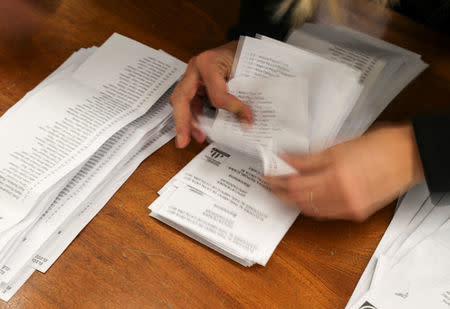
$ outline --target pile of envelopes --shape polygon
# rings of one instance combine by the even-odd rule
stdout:
[[[99,48],[82,49],[75,53],[53,73],[0,118],[0,139],[2,146],[0,156],[0,298],[7,301],[36,269],[44,273],[55,261],[83,228],[100,210],[145,158],[169,141],[174,135],[172,111],[168,98],[174,85],[186,68],[184,63],[161,51],[153,49],[115,33]]]
[[[344,27],[307,24],[290,34],[286,43],[262,36],[240,38],[227,90],[249,106],[255,122],[247,129],[229,112],[221,110],[214,115],[198,116],[199,125],[214,143],[207,148],[173,178],[160,192],[160,197],[150,206],[151,216],[166,223],[197,240],[246,266],[257,264],[265,265],[286,232],[299,214],[298,210],[284,204],[270,193],[262,177],[263,174],[281,175],[297,172],[278,157],[280,151],[317,152],[338,143],[361,135],[400,91],[427,66],[418,55],[399,47]]]

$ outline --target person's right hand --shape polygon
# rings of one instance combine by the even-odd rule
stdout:
[[[274,177],[266,177],[271,191],[287,204],[300,208],[303,214],[318,219],[343,219],[361,222],[396,199],[400,195],[416,184],[424,180],[424,172],[412,124],[400,125],[392,125],[384,124],[372,129],[360,137],[331,147],[321,152],[307,155],[301,154],[284,154],[282,158],[299,172],[294,174]]]
[[[230,76],[233,61],[237,46],[237,40],[213,49],[205,51],[191,59],[183,77],[176,87],[170,99],[173,109],[174,118],[176,127],[176,144],[178,148],[184,148],[189,144],[191,134],[198,142],[202,143],[205,139],[205,135],[199,128],[193,115],[201,110],[205,89],[211,103],[214,107],[224,109],[233,113],[243,122],[249,124],[253,123],[250,108],[234,96],[228,93],[226,83]]]

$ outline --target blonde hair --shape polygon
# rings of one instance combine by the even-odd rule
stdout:
[[[289,10],[292,9],[291,14],[291,22],[292,26],[297,26],[302,24],[311,18],[316,10],[319,4],[319,0],[282,0],[278,7],[277,7],[273,16],[275,20],[279,20],[288,13]],[[339,9],[338,5],[337,0],[328,0],[330,9],[333,15],[337,18],[339,18]],[[384,6],[398,2],[398,0],[373,0],[371,1]]]

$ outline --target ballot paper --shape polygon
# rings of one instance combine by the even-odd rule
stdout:
[[[142,161],[174,137],[175,133],[173,121],[170,121],[163,129],[150,139],[145,139],[140,143],[144,145],[121,167],[118,167],[117,171],[111,174],[96,191],[91,198],[81,205],[77,210],[57,232],[53,234],[39,250],[28,265],[24,267],[7,283],[0,284],[0,299],[8,301],[26,281],[36,269],[42,272],[46,272],[50,267],[71,243],[79,233],[93,218],[134,171]]]
[[[333,143],[327,145],[344,141],[362,135],[379,115],[401,90],[425,69],[428,65],[422,61],[420,55],[381,40],[342,26],[328,26],[317,24],[306,23],[303,27],[295,30],[289,35],[287,42],[293,45],[321,55],[326,58],[343,64],[360,71],[360,83],[363,87],[363,91],[342,125]]]
[[[151,216],[166,223],[198,240],[208,246],[220,251],[236,261],[246,266],[250,266],[256,263],[265,266],[271,255],[282,238],[299,214],[299,209],[285,204],[279,200],[267,189],[267,185],[262,178],[262,167],[259,161],[239,151],[216,144],[210,144],[172,179],[162,191],[161,196],[150,206]]]
[[[4,301],[9,301],[10,299],[21,287],[31,276],[34,272],[36,270],[32,267],[27,266],[29,267],[24,268],[21,272],[14,280],[14,281],[7,283],[1,283],[0,286],[0,299]]]
[[[257,120],[254,128],[244,130],[230,113],[220,110],[216,115],[215,120],[201,121],[201,127],[213,141],[232,147],[243,149],[250,153],[255,153],[255,148],[259,148],[256,156],[262,159],[261,147],[269,157],[280,151],[277,147],[291,141],[290,145],[285,145],[288,151],[306,152],[304,145],[308,145],[308,152],[315,152],[363,134],[394,97],[415,77],[427,67],[419,55],[394,45],[341,26],[328,26],[308,23],[290,33],[287,44],[258,34],[256,38],[244,37],[240,38],[233,65],[228,88],[234,95],[233,88],[243,89],[251,87],[249,83],[253,79],[254,86],[259,83],[261,92],[270,97],[269,92],[279,96],[274,105],[280,111],[289,111],[290,120],[266,121],[267,127],[261,127]],[[299,78],[297,91],[290,91],[291,94],[305,92],[307,109],[301,109],[293,97],[288,104],[282,103],[289,95],[284,94],[282,83],[288,85],[287,79]],[[308,128],[308,139],[303,138],[305,130],[299,126],[289,131],[297,134],[274,135],[269,128],[291,127],[294,119]],[[259,104],[254,104],[244,95],[242,100],[247,102],[253,108],[256,115],[260,115]],[[246,147],[241,147],[241,140],[245,140]],[[276,119],[279,115],[273,114],[272,120]],[[269,80],[280,80],[278,84]],[[212,126],[217,127],[215,131],[210,130]],[[301,137],[304,142],[294,138]],[[283,141],[276,140],[285,136]],[[264,132],[264,137],[258,133]]]
[[[256,158],[262,158],[262,153],[271,153],[276,154],[283,151],[291,151],[307,153],[309,149],[307,83],[305,79],[299,78],[269,78],[259,79],[238,77],[228,81],[228,91],[247,105],[252,113],[254,123],[250,126],[243,126],[232,112],[224,110],[219,110],[213,122],[205,121],[203,117],[199,119],[200,127],[212,141],[244,152]]]
[[[0,118],[0,127],[18,132],[10,137],[4,133],[0,137],[7,147],[0,154],[3,164],[0,168],[0,273],[0,298],[7,301],[31,275],[35,268],[45,272],[82,229],[100,210],[143,160],[171,139],[175,135],[171,108],[168,101],[174,85],[186,68],[184,63],[162,51],[156,50],[114,33],[100,48],[82,49],[71,56],[54,72]],[[14,129],[19,124],[23,129]]]
[[[360,75],[358,71],[343,64],[325,58],[319,55],[300,48],[293,48],[284,43],[247,37],[241,37],[239,42],[231,75],[233,77],[267,78],[272,77],[299,77],[308,80],[309,128],[309,142],[311,151],[317,151],[325,148],[329,140],[333,140],[336,133],[350,112],[361,93],[362,88],[358,81]]]
[[[368,291],[373,277],[378,257],[392,246],[393,243],[398,239],[402,238],[402,235],[409,226],[414,226],[416,221],[421,221],[414,219],[423,207],[424,203],[429,199],[429,192],[426,184],[422,183],[413,188],[403,197],[402,201],[398,206],[395,214],[371,258],[358,283],[350,299],[346,308],[348,308],[365,293]]]
[[[448,262],[450,258],[450,220],[447,223],[417,245],[411,251],[401,262],[394,264],[387,261],[386,270],[384,274],[380,279],[383,283],[374,288],[367,296],[367,301],[381,308],[448,308],[450,305],[450,290],[449,286],[450,278],[450,272],[448,269]]]
[[[360,308],[365,302],[377,308],[448,308],[450,305],[450,291],[448,285],[450,278],[450,273],[448,269],[448,263],[450,256],[449,240],[450,230],[450,222],[447,223],[415,246],[399,263],[393,264],[388,260],[379,260],[384,262],[383,276],[378,279],[380,284],[368,291],[358,303],[357,301],[353,308]]]
[[[148,48],[147,55],[139,53],[145,46],[131,45],[132,41],[114,34],[97,52],[104,54],[103,59],[109,56],[110,62],[115,63],[112,58],[122,46],[117,42],[127,41],[132,50],[129,61],[133,64],[128,66],[110,65],[110,69],[115,68],[114,74],[105,76],[102,85],[99,70],[90,71],[83,65],[73,74],[73,78],[57,80],[30,97],[20,108],[20,114],[12,113],[0,121],[0,139],[4,145],[9,145],[0,154],[0,233],[16,234],[13,230],[27,226],[33,221],[28,215],[40,214],[44,206],[39,203],[50,189],[63,177],[81,166],[83,162],[111,136],[126,124],[140,116],[178,79],[184,67],[161,53]],[[92,82],[92,87],[80,82],[84,78]],[[150,72],[154,75],[144,78]],[[47,117],[50,110],[52,117]]]
[[[24,267],[46,240],[58,231],[59,227],[68,219],[75,210],[87,200],[93,192],[122,161],[127,159],[132,151],[146,135],[152,135],[160,130],[158,126],[161,122],[165,125],[164,120],[169,118],[171,114],[171,108],[167,101],[171,91],[161,98],[148,112],[119,131],[104,143],[84,165],[60,193],[23,239],[20,245],[1,267],[9,270],[0,275],[0,280],[8,282]]]
[[[142,161],[173,138],[175,134],[173,121],[171,120],[163,129],[150,138],[144,138],[141,142],[142,146],[123,166],[117,168],[115,172],[111,174],[105,182],[98,188],[96,193],[92,195],[93,197],[86,202],[67,220],[68,224],[61,227],[57,232],[53,234],[53,238],[49,239],[44,246],[39,249],[31,261],[34,268],[42,272],[46,272],[50,267],[63,252],[79,233],[99,211],[136,169]]]
[[[410,190],[401,202],[387,230],[362,276],[346,308],[388,308],[448,308],[450,304],[450,291],[448,285],[450,278],[450,273],[448,269],[448,261],[450,257],[450,193],[440,194],[431,198],[424,182]]]

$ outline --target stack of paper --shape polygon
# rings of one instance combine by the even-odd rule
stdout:
[[[271,101],[271,107],[277,112],[273,114],[274,120],[285,134],[271,135],[269,139],[270,143],[262,142],[260,136],[251,141],[247,139],[245,143],[256,143],[273,152],[283,151],[317,152],[335,144],[362,135],[394,97],[414,78],[427,67],[419,55],[399,47],[341,26],[327,26],[316,24],[307,24],[289,34],[288,44],[263,36],[255,38],[241,37],[232,70],[229,91],[248,104],[256,115],[263,113],[249,98],[248,94],[238,93],[245,90],[255,89],[276,92],[280,99]],[[229,140],[236,137],[221,129],[229,127],[231,122],[235,128],[237,123],[230,113],[221,110],[214,121],[209,121],[209,126],[216,127],[216,130],[208,130],[208,125],[202,125],[212,140],[232,146]],[[289,89],[288,83],[297,84],[296,91]],[[234,135],[249,135],[233,130]],[[297,96],[304,96],[299,101]]]
[[[421,59],[420,55],[381,40],[342,26],[329,26],[307,23],[303,27],[292,32],[287,39],[288,43],[317,54],[329,59],[351,67],[359,72],[359,81],[362,91],[356,102],[347,102],[351,106],[351,111],[333,137],[337,137],[333,140],[328,140],[324,146],[329,146],[362,135],[379,115],[403,88],[407,85],[428,66]],[[320,109],[318,119],[311,115],[313,123],[322,121],[321,114],[327,111]]]
[[[402,200],[391,222],[361,278],[346,308],[389,308],[448,308],[450,304],[450,290],[448,284],[450,280],[450,272],[447,264],[450,259],[450,192],[430,196],[425,183],[423,183],[410,190]]]
[[[85,226],[105,204],[144,159],[175,136],[168,97],[174,84],[185,70],[185,64],[161,51],[156,50],[114,33],[100,48],[83,49],[73,54],[63,65],[0,118],[0,141],[2,145],[0,165],[0,298],[7,301],[36,269],[45,272]]]
[[[258,161],[234,149],[215,144],[210,144],[169,182],[160,191],[161,196],[150,206],[152,216],[240,263],[248,267],[256,263],[265,265],[278,244],[297,216],[299,212],[296,208],[287,207],[270,192],[262,178],[262,167]]]
[[[292,45],[262,36],[256,38],[242,37],[239,42],[228,86],[229,91],[249,106],[254,116],[254,125],[249,128],[243,127],[232,113],[222,110],[212,115],[198,117],[200,126],[215,144],[210,145],[160,191],[160,197],[150,206],[151,216],[160,220],[242,264],[248,266],[256,263],[265,265],[276,247],[299,213],[296,209],[284,204],[269,192],[261,178],[262,174],[283,175],[297,172],[278,157],[279,151],[292,151],[304,153],[320,151],[338,142],[362,134],[400,90],[426,67],[418,55],[382,41],[342,27],[307,24],[302,28],[291,33],[288,40]]]
[[[350,112],[362,91],[362,87],[359,83],[360,72],[344,64],[326,58],[319,54],[262,36],[258,38],[243,37],[240,39],[232,72],[232,77],[244,77],[256,79],[275,78],[301,78],[307,82],[307,114],[298,116],[297,121],[302,121],[302,117],[308,119],[308,132],[309,150],[314,151],[324,149],[335,136]],[[295,106],[292,102],[290,106],[282,106],[289,114]]]

